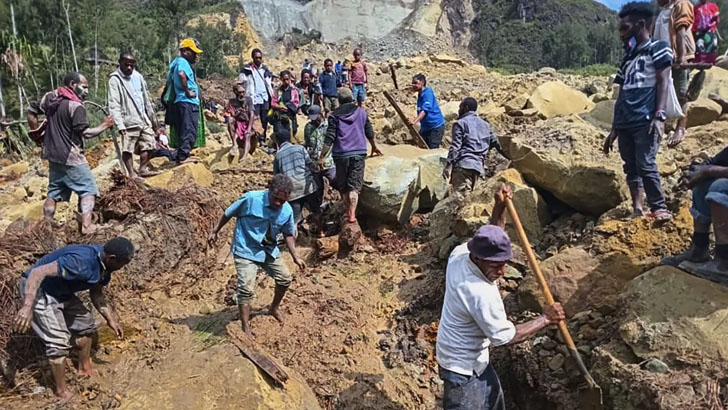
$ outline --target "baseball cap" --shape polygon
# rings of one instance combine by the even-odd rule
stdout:
[[[479,259],[495,262],[502,262],[509,261],[512,257],[511,241],[506,233],[500,227],[493,225],[485,225],[478,229],[472,239],[468,242],[467,247],[471,255]]]
[[[308,116],[309,120],[316,120],[319,116],[321,113],[321,107],[318,105],[313,105],[308,108]]]
[[[181,41],[179,49],[188,48],[190,49],[197,54],[201,54],[203,51],[199,49],[195,40],[191,38],[186,38]]]

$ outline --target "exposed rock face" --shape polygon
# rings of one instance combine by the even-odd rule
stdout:
[[[586,95],[574,89],[559,81],[552,81],[540,85],[530,97],[525,108],[534,108],[546,118],[550,118],[561,115],[577,114],[591,110],[594,106],[594,103],[588,99]]]
[[[443,149],[433,150],[426,150],[406,145],[397,146],[380,146],[384,156],[367,159],[363,187],[359,203],[359,209],[366,215],[378,217],[391,222],[407,223],[412,215],[419,209],[433,208],[437,202],[444,198],[447,192],[447,185],[442,177],[447,151]]]
[[[728,314],[728,290],[723,286],[688,274],[675,268],[662,266],[649,271],[634,279],[623,296],[624,300],[623,309],[627,315],[620,327],[620,336],[632,349],[637,356],[643,359],[656,358],[670,363],[675,362],[697,364],[706,362],[722,363],[728,355],[728,328],[725,324],[725,319]]]
[[[722,112],[722,108],[718,103],[706,98],[700,98],[695,101],[688,104],[687,115],[687,127],[693,127],[708,124],[718,119]]]

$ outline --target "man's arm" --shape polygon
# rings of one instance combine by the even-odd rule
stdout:
[[[656,101],[656,111],[664,111],[666,106],[669,89],[671,85],[669,77],[671,67],[667,66],[661,70],[657,71],[657,78]]]
[[[292,235],[284,235],[287,247],[290,253],[295,264],[302,270],[306,268],[306,264],[297,254],[296,246],[295,241],[295,237]]]
[[[445,170],[451,170],[460,155],[460,151],[464,137],[464,130],[462,126],[457,122],[455,122],[452,127],[451,145],[450,146],[446,162]]]
[[[210,235],[208,239],[208,244],[212,247],[216,241],[217,240],[217,236],[219,232],[232,218],[231,216],[227,216],[224,212],[216,227]]]
[[[109,326],[115,333],[118,339],[123,339],[124,337],[123,329],[116,318],[113,310],[107,303],[103,290],[103,286],[99,285],[96,285],[89,290],[90,297],[93,305],[97,309],[107,322]]]
[[[102,123],[96,127],[91,128],[87,128],[83,132],[83,137],[87,139],[93,138],[99,135],[105,131],[113,127],[114,125],[114,120],[109,116],[104,119]]]
[[[25,297],[21,308],[16,315],[13,324],[13,330],[18,333],[23,333],[27,331],[32,321],[33,315],[33,308],[37,292],[40,285],[45,278],[50,277],[58,276],[58,262],[53,262],[48,264],[42,265],[32,269],[26,281],[24,291]]]
[[[498,226],[504,229],[506,221],[506,199],[512,200],[513,196],[513,193],[511,189],[507,184],[503,183],[500,188],[495,195],[495,204],[493,210],[491,214],[490,224]]]
[[[186,96],[189,98],[195,98],[196,96],[195,92],[194,91],[189,89],[188,82],[188,77],[184,71],[179,69],[178,73],[179,79],[180,77],[180,82],[184,91]]]
[[[515,335],[509,344],[518,344],[531,338],[541,330],[549,326],[556,324],[560,321],[565,319],[564,311],[560,303],[555,303],[553,306],[544,306],[544,313],[537,318],[522,324],[516,325],[516,331]]]
[[[378,149],[376,144],[374,131],[370,121],[368,117],[367,117],[365,125],[365,135],[370,144],[371,144],[372,148],[371,156],[380,156],[384,154]]]
[[[417,124],[425,117],[426,113],[423,109],[411,122],[412,125],[416,125]]]

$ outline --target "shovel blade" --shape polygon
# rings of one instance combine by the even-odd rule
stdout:
[[[579,394],[580,410],[603,410],[603,400],[602,391],[599,386],[595,385],[596,386],[585,386],[579,389]]]

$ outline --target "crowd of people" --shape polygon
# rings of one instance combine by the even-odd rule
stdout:
[[[361,49],[354,50],[352,62],[325,59],[320,74],[307,58],[297,83],[289,70],[275,75],[264,65],[263,51],[255,49],[235,84],[224,112],[233,156],[237,147],[241,162],[258,147],[274,146],[273,175],[266,190],[248,191],[226,209],[207,240],[214,247],[221,229],[232,219],[236,219],[231,248],[237,275],[236,299],[243,331],[252,336],[251,319],[258,269],[265,271],[276,282],[273,300],[267,313],[284,323],[280,307],[294,276],[281,258],[279,243],[285,243],[294,264],[303,271],[307,265],[295,248],[306,208],[311,216],[310,235],[323,235],[322,208],[326,183],[339,190],[344,205],[343,224],[356,224],[359,194],[363,186],[367,156],[382,156],[366,108],[368,70]],[[151,157],[163,155],[181,164],[191,161],[190,152],[200,139],[200,93],[193,67],[202,51],[191,38],[180,43],[180,55],[170,65],[163,100],[166,107],[165,122],[170,128],[169,138],[156,116],[144,77],[135,70],[135,56],[127,51],[119,55],[119,69],[109,77],[108,101],[110,114],[98,127],[89,127],[83,102],[88,93],[88,80],[78,72],[65,75],[63,86],[45,95],[29,114],[32,129],[44,129],[43,157],[50,164],[48,197],[44,205],[44,215],[52,220],[56,202],[69,200],[73,191],[79,196],[79,228],[85,235],[102,228],[93,224],[91,215],[98,190],[83,150],[85,140],[115,126],[122,138],[123,164],[131,178],[143,178],[154,174],[148,166]],[[632,201],[632,218],[643,217],[644,195],[655,221],[671,220],[655,160],[668,118],[679,118],[668,147],[678,145],[685,137],[683,112],[691,63],[712,63],[715,59],[717,6],[703,1],[696,8],[687,0],[672,0],[656,17],[650,2],[627,3],[619,13],[619,31],[626,53],[614,81],[622,87],[615,105],[613,126],[602,147],[607,156],[617,140]],[[489,347],[522,342],[565,319],[562,305],[545,306],[542,315],[518,326],[508,320],[497,284],[513,254],[510,240],[504,231],[506,202],[512,198],[512,190],[504,184],[496,194],[490,224],[480,228],[468,242],[455,248],[448,259],[445,278],[446,287],[436,346],[440,376],[444,383],[443,407],[447,409],[505,409],[503,390],[489,358]],[[65,380],[65,358],[74,345],[79,349],[79,374],[90,374],[90,338],[95,328],[93,316],[75,294],[89,289],[92,303],[120,338],[124,332],[101,290],[111,281],[111,274],[129,263],[134,255],[134,245],[120,236],[102,245],[71,245],[44,256],[21,277],[20,291],[24,302],[12,326],[20,333],[32,327],[44,343],[54,378],[56,395],[64,399],[70,396]],[[662,261],[716,281],[728,277],[728,147],[705,163],[692,166],[686,184],[693,192],[694,231],[690,250]],[[501,150],[492,127],[478,115],[478,101],[468,96],[460,103],[458,117],[451,128],[451,140],[443,173],[458,201],[468,195],[485,172],[485,158],[491,150]],[[417,93],[417,110],[408,125],[417,126],[428,148],[440,148],[445,134],[445,121],[434,92],[423,73],[413,76],[411,90]],[[306,118],[303,145],[294,142],[299,114]],[[715,233],[715,258],[710,258],[710,225]],[[134,169],[133,155],[139,155],[139,170]],[[269,123],[272,127],[271,144],[267,143]]]

